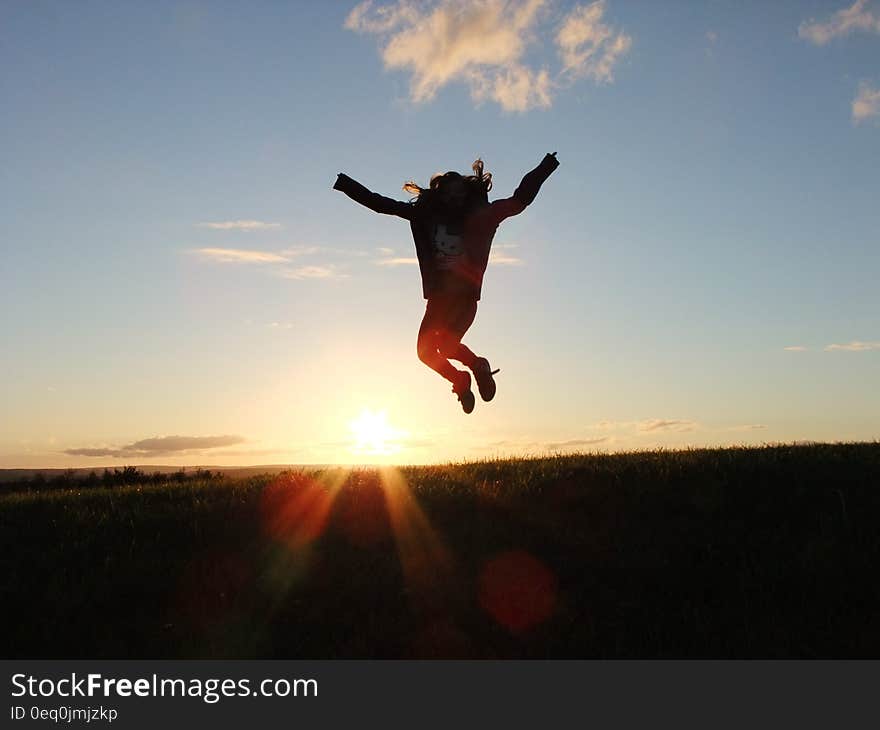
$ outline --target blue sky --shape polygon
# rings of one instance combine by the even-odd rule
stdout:
[[[495,1],[464,4],[445,0],[429,3],[5,3],[0,10],[0,189],[3,251],[0,467],[102,465],[124,463],[220,464],[386,460],[420,462],[566,450],[880,438],[880,339],[878,161],[880,154],[880,2],[679,3]],[[501,225],[474,327],[464,341],[502,370],[497,399],[464,417],[447,385],[415,359],[415,336],[424,308],[408,225],[364,210],[330,188],[339,171],[384,194],[406,199],[401,184],[483,159],[496,180],[492,196],[509,196],[524,173],[554,149],[562,163],[527,212]],[[355,425],[365,412],[382,414],[384,447],[365,451]]]

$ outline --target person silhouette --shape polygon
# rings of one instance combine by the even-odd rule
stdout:
[[[474,321],[493,238],[500,223],[509,217],[520,213],[533,202],[542,185],[559,164],[555,152],[545,155],[539,165],[525,175],[511,197],[488,202],[488,194],[492,187],[492,174],[484,171],[482,159],[477,159],[472,166],[473,174],[466,176],[454,171],[434,175],[425,189],[410,180],[402,188],[416,197],[408,202],[394,200],[371,191],[344,173],[339,173],[333,187],[353,200],[378,213],[398,216],[409,221],[415,245],[426,307],[417,338],[417,352],[420,360],[450,382],[465,413],[472,413],[476,399],[471,389],[471,373],[452,366],[450,359],[459,361],[473,373],[482,399],[490,402],[496,394],[495,374],[487,358],[478,356],[461,341]]]

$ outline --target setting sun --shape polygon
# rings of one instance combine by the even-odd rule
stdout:
[[[400,440],[405,434],[388,423],[386,411],[372,411],[368,409],[364,409],[357,418],[349,422],[349,428],[353,438],[351,449],[356,454],[376,456],[386,456],[398,452],[401,448]]]

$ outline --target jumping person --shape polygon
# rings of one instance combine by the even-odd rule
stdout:
[[[472,175],[464,176],[456,172],[434,175],[428,188],[422,188],[413,182],[406,183],[402,188],[416,197],[410,202],[397,201],[374,193],[343,173],[339,173],[333,188],[378,213],[395,215],[410,221],[427,305],[418,335],[417,350],[419,359],[449,381],[465,413],[472,413],[475,403],[470,373],[452,366],[450,359],[459,361],[473,372],[482,400],[491,401],[495,394],[494,372],[485,357],[478,356],[460,341],[474,320],[492,241],[497,228],[504,219],[522,212],[535,198],[542,184],[559,164],[554,153],[546,155],[537,167],[525,175],[512,197],[488,202],[488,193],[492,187],[492,175],[483,171],[483,160],[474,161]]]

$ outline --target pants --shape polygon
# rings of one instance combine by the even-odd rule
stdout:
[[[420,360],[454,384],[459,372],[448,360],[453,358],[471,369],[478,358],[471,350],[461,343],[461,339],[474,321],[477,309],[477,301],[473,298],[450,296],[442,296],[428,299],[425,313],[419,329],[417,349]]]

